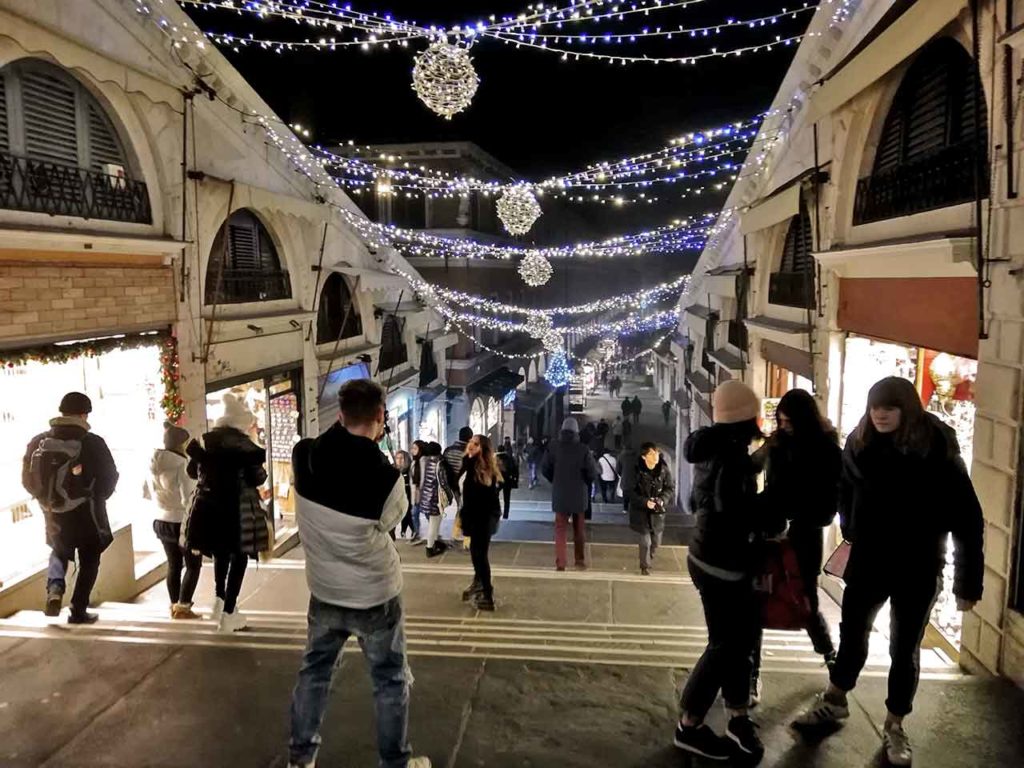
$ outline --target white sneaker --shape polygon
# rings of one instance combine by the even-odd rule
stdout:
[[[223,633],[231,633],[243,630],[247,627],[247,622],[246,617],[237,610],[233,613],[223,613],[219,622],[218,630]]]
[[[407,768],[431,768],[432,765],[430,759],[426,757],[411,757],[407,764]]]
[[[215,598],[210,617],[211,620],[219,623],[224,612],[224,600],[220,598]]]
[[[912,750],[909,738],[901,724],[889,727],[883,728],[883,743],[889,766],[910,766],[912,762]]]
[[[826,700],[824,694],[819,694],[811,708],[802,714],[793,721],[793,725],[798,728],[811,729],[831,726],[850,717],[849,706],[833,703]]]

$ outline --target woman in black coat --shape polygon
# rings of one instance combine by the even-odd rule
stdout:
[[[477,610],[494,611],[493,590],[489,560],[489,549],[491,538],[497,531],[501,514],[501,507],[499,495],[503,480],[491,442],[486,436],[476,435],[468,442],[459,480],[463,502],[460,512],[463,532],[470,540],[470,552],[474,570],[474,581],[463,593],[463,601],[472,600]]]
[[[924,410],[913,383],[892,376],[872,386],[863,420],[849,438],[844,449],[839,509],[843,535],[851,544],[846,570],[838,656],[830,671],[830,684],[813,707],[796,721],[796,725],[812,729],[850,717],[846,694],[854,688],[868,655],[868,642],[874,618],[887,599],[890,603],[890,666],[883,744],[890,765],[910,765],[912,753],[902,720],[911,711],[919,676],[919,648],[941,586],[947,539],[951,533],[955,544],[955,574],[953,588],[959,610],[969,611],[982,596],[983,566],[983,514],[952,429]]]
[[[270,548],[269,521],[262,505],[258,489],[268,478],[265,468],[266,452],[246,435],[254,420],[253,414],[230,393],[224,397],[225,415],[217,421],[214,429],[203,436],[203,446],[193,440],[185,450],[190,459],[187,469],[189,476],[198,481],[196,493],[182,529],[185,549],[214,558],[216,598],[213,615],[224,633],[245,629],[246,619],[235,610],[249,557],[256,557]]]
[[[648,442],[641,446],[639,458],[632,476],[633,485],[629,497],[629,523],[632,530],[640,534],[639,550],[641,575],[649,575],[655,554],[661,544],[667,510],[674,498],[675,488],[670,469],[662,457],[656,445]]]

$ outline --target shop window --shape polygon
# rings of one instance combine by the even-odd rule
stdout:
[[[394,315],[386,315],[383,320],[381,339],[381,347],[379,369],[384,370],[391,369],[407,362],[408,357],[400,320]]]
[[[769,303],[789,307],[813,309],[816,305],[814,287],[813,233],[809,213],[802,201],[799,215],[792,219],[786,236],[780,268],[769,277]]]
[[[143,182],[134,180],[125,148],[105,110],[91,93],[77,80],[60,68],[37,60],[22,60],[0,69],[0,208],[138,223],[151,223],[148,190]]]
[[[276,248],[270,235],[260,220],[249,210],[242,209],[233,213],[217,233],[212,247],[206,276],[205,299],[207,304],[228,304],[291,299],[291,287],[288,273],[284,270]]]
[[[318,310],[317,325],[317,344],[333,343],[338,340],[361,336],[363,332],[361,316],[353,301],[347,282],[340,273],[331,273],[324,283]]]
[[[871,175],[859,182],[853,223],[858,224],[888,219],[968,202],[975,199],[976,152],[984,156],[984,176],[979,180],[982,196],[988,197],[987,121],[985,105],[981,104],[980,120],[976,119],[975,99],[984,99],[976,64],[966,49],[953,39],[942,38],[925,47],[907,71],[886,119],[878,146]]]

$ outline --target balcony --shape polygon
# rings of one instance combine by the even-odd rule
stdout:
[[[152,221],[148,191],[144,182],[109,175],[91,170],[21,157],[0,151],[0,209],[15,210],[92,219],[148,224]]]
[[[769,304],[804,309],[812,309],[816,307],[816,302],[813,273],[794,273],[778,272],[770,275],[769,288]]]
[[[906,216],[970,202],[975,199],[974,188],[975,159],[971,144],[967,142],[945,148],[921,160],[901,165],[891,170],[862,179],[858,183],[854,214],[854,224],[859,225]],[[987,168],[981,182],[984,197],[988,197],[989,182]]]
[[[248,270],[230,269],[220,276],[218,287],[215,278],[206,284],[206,304],[231,304],[279,300],[292,298],[288,272],[282,271]]]

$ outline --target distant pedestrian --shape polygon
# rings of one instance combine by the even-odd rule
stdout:
[[[426,443],[421,440],[415,440],[412,445],[410,451],[411,466],[410,473],[410,481],[412,502],[411,511],[411,536],[410,543],[414,546],[424,543],[421,534],[421,512],[419,500],[421,480],[420,462]]]
[[[615,389],[615,393],[614,395],[617,399],[621,394],[622,386],[623,382],[620,376],[616,375],[614,381]]]
[[[682,750],[717,760],[727,760],[737,751],[752,764],[762,760],[764,748],[748,712],[752,652],[760,620],[758,603],[751,578],[755,568],[754,536],[773,526],[759,515],[756,479],[758,471],[748,451],[753,441],[761,436],[757,421],[761,409],[757,395],[745,384],[734,379],[720,384],[713,394],[715,425],[693,432],[685,443],[685,459],[695,466],[691,506],[697,516],[697,530],[688,551],[687,568],[702,601],[708,633],[708,644],[689,675],[681,696],[681,717],[673,743]],[[721,691],[727,714],[726,738],[717,736],[703,721]]]
[[[189,439],[189,431],[170,422],[164,422],[163,448],[155,449],[150,465],[150,475],[144,486],[145,495],[156,503],[157,513],[153,528],[164,549],[167,559],[166,583],[170,600],[170,614],[172,619],[201,619],[199,615],[192,611],[193,598],[201,573],[202,555],[183,548],[181,544],[182,523],[197,484],[187,474],[188,458],[184,452]]]
[[[236,609],[249,557],[255,558],[270,548],[270,524],[258,490],[267,480],[265,449],[255,444],[249,436],[255,424],[255,417],[242,400],[229,393],[223,396],[224,415],[216,421],[214,429],[204,435],[202,446],[194,439],[185,450],[190,459],[187,469],[189,476],[198,480],[197,490],[183,525],[184,547],[213,558],[216,596],[212,618],[217,621],[221,632],[233,632],[245,629],[248,620]]]
[[[613,445],[616,452],[622,448],[623,426],[623,422],[622,417],[617,415],[611,427],[611,431],[613,438]]]
[[[474,581],[462,594],[463,601],[472,601],[476,610],[495,611],[489,557],[489,549],[491,538],[497,531],[501,514],[499,490],[504,480],[489,439],[482,435],[476,435],[467,443],[467,451],[459,480],[463,502],[461,514],[464,533],[470,538],[470,550],[474,572]]]
[[[395,455],[395,468],[399,471],[405,490],[408,502],[406,513],[400,524],[400,536],[405,539],[407,532],[411,530],[413,525],[412,518],[412,461],[411,454],[403,450],[399,450]]]
[[[538,468],[543,457],[543,450],[540,444],[533,437],[529,437],[525,451],[528,470],[528,486],[530,490],[534,489],[538,483]]]
[[[620,407],[624,421],[630,421],[633,410],[633,405],[632,400],[628,397],[623,399]]]
[[[854,689],[868,655],[868,643],[874,618],[886,601],[890,603],[890,668],[882,742],[887,762],[894,766],[909,766],[913,752],[902,722],[911,711],[918,683],[920,645],[942,584],[947,540],[951,533],[955,546],[953,589],[958,611],[970,611],[982,597],[984,569],[982,510],[962,458],[954,430],[924,410],[915,386],[903,378],[890,377],[877,382],[870,390],[865,414],[844,448],[839,509],[842,533],[851,546],[846,568],[838,656],[829,673],[830,683],[811,709],[793,723],[806,730],[827,727],[849,717],[848,693]]]
[[[442,447],[434,441],[424,445],[419,463],[419,471],[420,481],[418,498],[421,512],[427,519],[426,553],[427,559],[442,555],[449,547],[439,536],[446,502],[452,498],[448,485],[447,474],[442,465]]]
[[[87,611],[92,591],[98,577],[101,555],[113,541],[105,504],[116,488],[119,476],[113,458],[105,441],[93,433],[87,419],[92,410],[91,400],[84,393],[70,392],[63,397],[59,406],[60,416],[49,420],[50,429],[30,440],[23,460],[22,481],[24,487],[39,503],[44,515],[47,543],[51,549],[47,573],[47,594],[44,613],[51,617],[59,615],[65,591],[68,564],[77,558],[77,579],[70,603],[69,624],[93,624],[99,617]]]
[[[454,539],[462,543],[463,549],[468,549],[468,543],[464,539],[464,534],[460,535],[461,528],[459,514],[461,507],[461,494],[456,481],[461,473],[461,467],[469,440],[474,436],[471,427],[465,426],[459,430],[458,440],[446,448],[442,456],[442,463],[447,479],[447,487],[452,491],[455,518]]]
[[[672,411],[672,403],[669,401],[664,401],[661,408],[665,424],[667,427],[669,424]]]
[[[400,473],[388,463],[377,444],[384,434],[385,392],[377,383],[364,379],[346,382],[339,393],[340,420],[318,438],[301,440],[292,451],[299,532],[305,552],[306,581],[310,591],[307,643],[291,702],[290,768],[313,768],[321,742],[320,730],[335,671],[346,641],[354,636],[359,643],[374,685],[379,765],[430,768],[429,758],[413,757],[408,739],[411,675],[408,665],[402,603],[402,570],[398,551],[387,533],[399,524],[409,505]]]
[[[622,429],[623,447],[630,450],[633,446],[632,434],[633,436],[633,421],[627,416],[623,423]]]
[[[606,451],[601,453],[597,460],[598,468],[600,472],[600,480],[602,499],[604,503],[613,503],[616,498],[616,489],[619,479],[618,464],[616,458],[612,453]]]
[[[642,403],[638,396],[634,395],[631,405],[631,410],[635,424],[639,425],[640,416],[643,408]]]
[[[574,552],[576,569],[586,569],[586,541],[585,516],[589,505],[590,489],[600,474],[591,451],[580,440],[578,423],[575,418],[569,417],[564,420],[558,441],[552,445],[543,460],[542,472],[552,485],[552,508],[556,515],[555,529],[556,570],[565,571],[567,556],[567,529],[571,517],[574,531]]]
[[[615,379],[613,378],[607,382],[607,385],[609,393],[609,398],[615,398],[616,384]]]
[[[510,437],[506,437],[501,449],[497,454],[498,465],[503,479],[501,490],[503,501],[503,518],[508,520],[510,512],[511,491],[518,488],[519,474],[518,467]]]
[[[655,444],[649,442],[642,445],[639,452],[640,456],[633,473],[629,507],[630,528],[640,535],[639,547],[640,569],[642,575],[650,575],[657,550],[661,545],[667,511],[675,496],[675,487],[671,472]]]

